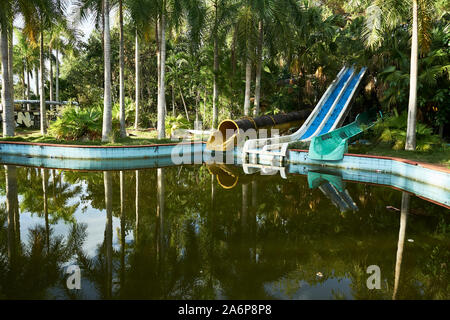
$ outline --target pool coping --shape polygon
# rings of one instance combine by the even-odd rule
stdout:
[[[203,144],[207,143],[203,141],[183,142],[173,143],[151,144],[135,145],[113,146],[91,145],[83,145],[63,144],[41,143],[34,142],[16,141],[0,141],[0,145],[3,144],[24,145],[39,146],[59,147],[82,148],[132,148],[147,147],[170,146],[176,145]]]
[[[430,163],[422,162],[408,159],[395,157],[375,155],[365,154],[361,154],[345,153],[344,156],[349,156],[367,158],[378,159],[382,159],[395,161],[417,166],[418,165],[435,171],[439,171],[444,172],[450,174],[450,169],[443,166],[437,165]],[[288,151],[300,152],[304,152],[308,153],[308,150],[300,149],[289,149]]]
[[[197,153],[203,151],[206,144],[204,141],[194,141],[190,142],[182,141],[170,143],[136,145],[116,146],[82,145],[62,144],[40,143],[17,141],[0,141],[0,155],[14,155],[27,157],[46,158],[53,158],[69,160],[93,160],[97,161],[115,159],[113,160],[143,159],[163,157],[171,156],[173,152],[177,153],[177,148],[183,149],[183,153]]]

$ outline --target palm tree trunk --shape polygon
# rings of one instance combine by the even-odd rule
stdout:
[[[171,89],[172,97],[172,111],[173,117],[176,117],[175,104],[174,88],[173,83],[171,87],[172,91]]]
[[[49,80],[50,88],[49,92],[50,96],[50,101],[54,101],[53,81],[53,68],[52,53],[52,49],[50,45],[49,52],[49,64],[50,68],[49,73]]]
[[[125,118],[125,113],[124,90],[124,50],[123,27],[123,7],[122,0],[119,0],[119,24],[120,29],[119,60],[119,84],[120,90],[119,96],[120,96],[119,100],[120,110],[120,134],[121,138],[126,137]]]
[[[165,102],[166,104],[165,97],[165,64],[166,54],[165,31],[165,1],[163,1],[163,7],[161,15],[160,25],[161,35],[160,44],[161,42],[160,49],[160,84],[158,96],[158,121],[157,126],[158,134],[158,138],[161,139],[165,138],[166,134],[165,133]]]
[[[109,0],[104,0],[104,38],[104,105],[103,116],[102,139],[103,142],[110,141],[112,137],[111,138],[112,128],[112,117],[111,94],[111,61],[110,63],[111,55],[110,40],[109,7]]]
[[[418,9],[417,0],[413,0],[413,12],[412,35],[411,55],[410,62],[411,60],[410,69],[410,85],[409,100],[408,111],[407,134],[406,139],[405,150],[415,150],[416,146],[416,129],[417,101],[417,88],[418,66]]]
[[[30,81],[30,72],[28,68],[28,63],[26,68],[27,78],[27,84],[26,99],[29,100],[30,100],[30,90],[31,86]],[[31,109],[31,104],[27,104],[27,111],[30,111]]]
[[[25,81],[26,75],[25,64],[23,61],[22,68],[22,74],[21,81],[23,90],[22,92],[22,96],[25,101],[26,97],[26,92]],[[22,109],[25,109],[25,104],[22,104]]]
[[[160,27],[160,18],[158,18],[156,22],[155,31],[156,47],[157,67],[157,95],[159,98],[160,82],[160,70],[161,72],[160,63],[160,41],[161,37],[160,32],[161,28]]]
[[[56,101],[60,101],[59,98],[59,50],[57,46],[56,51],[56,71],[55,88],[55,97]]]
[[[244,110],[244,115],[247,116],[249,115],[250,107],[250,100],[251,80],[251,61],[250,57],[247,57],[246,66],[246,76],[245,91]]]
[[[1,37],[0,41],[1,53],[2,75],[2,97],[3,118],[3,136],[14,136],[14,111],[11,93],[10,79],[9,75],[8,42],[8,35],[7,28],[3,27],[1,29]]]
[[[256,73],[255,90],[254,111],[254,116],[258,116],[260,111],[260,101],[261,81],[262,57],[263,35],[263,25],[261,20],[259,23],[259,34],[257,50],[257,57],[258,61],[257,62]]]
[[[139,126],[139,108],[140,88],[140,65],[139,44],[139,39],[138,32],[136,29],[135,42],[135,94],[135,130],[137,130]]]
[[[232,71],[232,75],[234,76],[236,72],[236,52],[237,34],[237,29],[235,26],[234,28],[233,36],[232,40],[231,57]]]
[[[45,135],[47,131],[46,116],[45,93],[45,88],[44,65],[44,47],[43,30],[41,26],[40,37],[40,81],[41,79],[40,88],[40,131],[42,135]]]
[[[35,76],[35,93],[36,97],[39,97],[39,72],[37,64],[35,67],[35,72],[34,70]]]
[[[215,31],[214,40],[214,62],[213,71],[214,75],[213,84],[213,112],[212,127],[213,129],[217,128],[218,124],[218,68],[219,70],[218,52],[217,31],[218,25],[217,2],[215,5],[215,20],[214,33]]]
[[[8,48],[8,71],[10,88],[11,96],[11,100],[13,104],[13,108],[14,106],[14,82],[13,73],[14,75],[13,66],[13,28],[12,21],[9,27]]]
[[[189,119],[189,115],[188,113],[186,104],[184,98],[180,85],[178,83],[178,87],[182,101],[184,107],[187,120],[190,121]]]
[[[213,115],[212,128],[217,128],[218,124],[218,74],[219,70],[218,53],[218,45],[216,37],[215,36],[214,43],[214,68],[213,73],[214,71],[213,90]]]

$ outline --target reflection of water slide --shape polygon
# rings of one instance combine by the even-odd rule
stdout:
[[[301,128],[291,135],[262,139],[252,139],[247,141],[244,145],[242,152],[242,162],[256,164],[270,164],[274,165],[278,158],[280,165],[286,156],[288,143],[296,141],[310,141],[313,137],[333,130],[338,127],[340,127],[348,114],[350,102],[359,85],[366,71],[365,66],[358,71],[353,67],[343,67],[336,78],[328,88]]]
[[[407,178],[396,174],[380,172],[373,172],[364,170],[340,169],[333,169],[327,168],[327,174],[331,172],[333,175],[342,177],[342,181],[353,182],[368,184],[388,186],[398,190],[400,190],[414,194],[419,197],[450,209],[450,188],[443,188],[442,185],[435,185]],[[322,169],[315,166],[311,166],[303,164],[289,164],[287,170],[289,174],[295,174],[308,175],[314,171],[324,170]],[[336,185],[335,181],[332,182]]]
[[[341,212],[348,211],[357,211],[358,208],[348,192],[345,188],[345,185],[343,181],[341,176],[333,174],[328,173],[324,173],[313,171],[308,171],[307,177],[309,186],[311,189],[315,188],[319,188],[326,197],[330,199],[335,206],[339,208]]]

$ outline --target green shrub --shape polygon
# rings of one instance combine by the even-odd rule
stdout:
[[[49,134],[60,140],[91,140],[89,141],[100,140],[102,135],[103,110],[100,106],[96,106],[87,108],[83,108],[76,106],[68,105],[62,109],[60,117],[50,125],[48,130]],[[120,136],[120,124],[118,118],[112,117],[112,142],[116,141]]]
[[[177,117],[169,116],[166,117],[166,123],[165,121],[166,131],[168,135],[171,135],[175,130],[180,129],[188,129],[190,128],[190,124],[188,120],[180,114]]]
[[[69,105],[63,109],[60,117],[49,126],[48,132],[56,138],[58,139],[73,140],[87,139],[94,140],[101,138],[102,126],[102,113],[101,109],[93,107],[94,108],[82,108]]]
[[[373,129],[374,134],[370,134],[371,141],[389,144],[393,150],[401,150],[405,149],[407,124],[407,113],[405,112],[400,115],[386,117],[383,121],[376,124]],[[431,151],[433,148],[441,146],[442,142],[438,136],[433,134],[433,129],[421,123],[417,123],[416,128],[416,151]]]

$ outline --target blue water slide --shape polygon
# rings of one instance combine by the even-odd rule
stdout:
[[[308,138],[315,133],[333,105],[336,99],[347,81],[354,72],[354,68],[349,68],[341,78],[331,94],[323,104],[319,112],[315,118],[306,131],[299,140],[303,140]]]
[[[327,120],[323,127],[318,135],[320,135],[328,132],[336,121],[343,110],[348,100],[352,98],[352,93],[357,85],[362,74],[364,73],[365,69],[361,69],[357,75],[352,78],[344,93],[341,96],[330,116]]]

